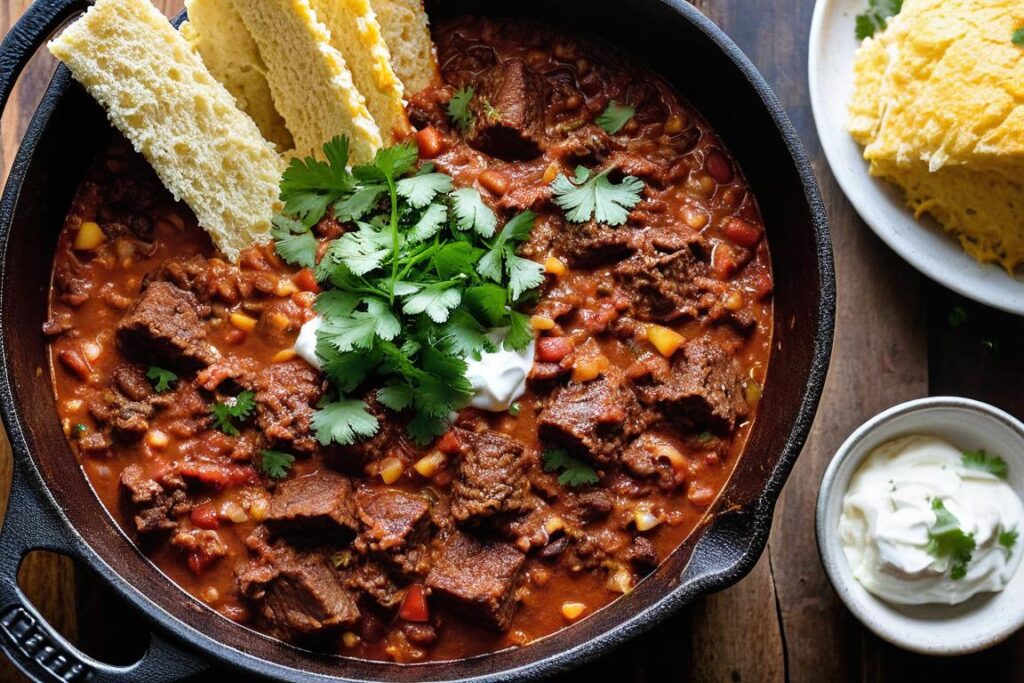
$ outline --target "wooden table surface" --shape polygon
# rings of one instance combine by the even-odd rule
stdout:
[[[666,682],[673,681],[773,682],[778,681],[1024,681],[1024,632],[985,653],[954,659],[929,658],[900,651],[867,632],[842,605],[823,572],[816,549],[813,526],[815,498],[821,476],[835,449],[858,424],[891,404],[926,395],[956,394],[985,400],[1024,418],[1024,394],[1019,388],[1022,368],[1015,355],[1024,336],[1024,321],[968,302],[925,279],[884,246],[856,215],[831,176],[815,135],[807,88],[806,46],[814,0],[695,0],[695,4],[724,29],[750,57],[771,84],[800,132],[815,167],[830,215],[838,281],[837,329],[830,374],[812,434],[778,504],[768,549],[750,575],[730,589],[700,601],[664,625],[596,663],[565,677],[564,681]],[[22,584],[33,601],[58,629],[87,650],[101,655],[118,651],[117,643],[145,630],[90,578],[62,557],[34,554],[22,565]],[[38,55],[19,84],[0,129],[4,178],[30,115],[55,66],[49,55]],[[0,0],[0,36],[20,17],[30,0]],[[0,437],[0,509],[5,509],[11,456],[5,439]],[[0,667],[0,681],[24,680],[4,661]],[[963,325],[950,325],[949,314],[959,306],[968,313]],[[182,0],[155,0],[169,14],[179,11]]]

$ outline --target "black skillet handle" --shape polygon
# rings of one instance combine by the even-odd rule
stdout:
[[[168,683],[186,680],[208,668],[206,664],[154,635],[147,651],[139,662],[130,666],[116,667],[97,661],[80,652],[45,621],[19,588],[16,576],[22,559],[31,550],[50,550],[81,559],[75,545],[69,541],[65,527],[52,504],[38,488],[24,456],[16,456],[9,502],[0,537],[0,650],[30,679],[41,682],[138,683]],[[88,8],[90,0],[36,0],[0,43],[0,113],[5,108],[15,83],[30,59],[42,45],[65,21]]]

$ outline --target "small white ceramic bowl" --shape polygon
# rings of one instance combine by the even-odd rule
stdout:
[[[1024,499],[1024,424],[1003,411],[983,403],[958,397],[934,397],[911,401],[886,410],[857,429],[839,449],[825,473],[819,492],[816,511],[816,531],[819,550],[825,570],[841,599],[859,620],[880,637],[901,648],[929,655],[961,655],[981,650],[999,643],[1024,625],[1024,569],[1020,568],[1002,592],[978,594],[960,605],[892,605],[869,593],[853,576],[839,540],[838,528],[843,498],[851,478],[867,455],[877,447],[895,438],[915,434],[935,435],[964,450],[979,448],[1002,457],[1009,465],[1009,484]]]

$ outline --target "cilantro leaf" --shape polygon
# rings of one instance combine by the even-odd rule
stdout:
[[[498,235],[492,247],[477,263],[477,272],[483,277],[500,283],[507,273],[512,300],[517,300],[527,290],[537,286],[543,282],[543,270],[541,265],[517,256],[513,242],[526,241],[534,225],[535,215],[532,211],[525,211],[512,218]]]
[[[468,132],[471,122],[471,116],[468,110],[468,106],[474,95],[474,89],[471,87],[467,87],[460,90],[453,96],[448,105],[447,110],[449,116],[458,127],[464,133]]]
[[[372,163],[367,165],[361,165],[353,168],[353,175],[361,181],[375,181],[388,180],[392,181],[410,171],[413,167],[418,157],[418,150],[413,142],[408,142],[378,150]]]
[[[452,288],[444,283],[438,283],[430,285],[407,297],[403,306],[403,312],[412,315],[424,313],[432,320],[437,323],[443,323],[447,321],[451,310],[457,307],[461,302],[462,296],[459,290]]]
[[[389,236],[377,230],[370,225],[363,223],[357,231],[344,233],[337,241],[337,255],[353,274],[361,276],[379,267],[391,253],[391,245]]]
[[[417,243],[427,240],[438,234],[448,218],[447,208],[440,204],[430,204],[406,237],[410,242]]]
[[[280,199],[285,203],[284,210],[285,215],[298,217],[305,226],[309,227],[317,223],[325,214],[328,206],[339,200],[341,196],[354,187],[354,179],[347,169],[348,155],[348,139],[339,135],[323,145],[323,150],[326,161],[321,161],[311,157],[304,159],[293,158],[283,174],[280,189]]]
[[[255,407],[255,393],[249,390],[245,390],[223,402],[209,405],[208,409],[213,419],[214,428],[228,435],[233,436],[239,435],[239,431],[235,425],[233,420],[245,420],[251,415]]]
[[[412,208],[421,209],[430,204],[439,193],[449,193],[452,188],[452,177],[442,173],[430,173],[426,174],[413,176],[399,180],[396,185],[397,194],[406,199]]]
[[[530,317],[517,311],[510,311],[510,325],[509,330],[504,342],[504,346],[509,349],[515,351],[521,351],[525,349],[534,338],[534,334],[530,324]]]
[[[612,135],[618,133],[635,114],[635,109],[628,105],[623,105],[616,102],[616,100],[611,100],[606,109],[596,118],[596,123],[608,133]]]
[[[959,519],[946,509],[941,499],[935,497],[932,501],[932,509],[936,517],[936,522],[928,531],[929,542],[926,551],[935,558],[948,560],[951,579],[956,580],[962,579],[966,574],[968,564],[972,558],[976,546],[974,535],[966,533],[961,529]]]
[[[565,211],[568,220],[575,223],[583,223],[593,219],[611,226],[621,225],[626,222],[629,212],[640,200],[644,185],[638,178],[628,176],[618,185],[612,183],[608,177],[611,168],[593,176],[589,170],[581,166],[577,168],[574,180],[569,180],[565,175],[560,173],[551,184],[554,202]]]
[[[518,300],[522,294],[529,290],[540,286],[544,280],[543,267],[539,263],[509,253],[506,257],[506,269],[508,273],[510,293],[513,300]]]
[[[496,345],[487,337],[487,331],[473,315],[462,309],[458,309],[453,312],[447,323],[443,328],[444,340],[452,354],[467,358],[479,358],[481,352],[494,350]]]
[[[150,379],[156,392],[161,393],[170,389],[172,382],[176,381],[178,377],[175,373],[157,366],[151,366],[146,373],[146,377]]]
[[[312,419],[312,426],[316,432],[318,441],[325,446],[333,442],[343,445],[353,444],[360,438],[372,437],[379,430],[379,421],[369,410],[367,404],[362,400],[344,399],[339,401],[328,403],[314,413]]]
[[[506,313],[507,291],[499,285],[490,283],[484,283],[466,290],[464,301],[468,310],[478,319],[488,326],[493,327],[500,325]]]
[[[318,245],[316,238],[309,229],[300,222],[279,215],[273,217],[271,234],[274,239],[277,252],[287,263],[302,267],[311,268],[316,265],[316,256]]]
[[[401,412],[407,409],[413,404],[414,398],[413,392],[409,386],[398,383],[393,383],[378,390],[376,394],[377,400],[386,407],[396,412]]]
[[[855,22],[855,34],[858,40],[863,40],[874,35],[876,31],[884,29],[889,19],[901,11],[903,0],[868,0],[868,7],[865,12],[857,16]]]
[[[337,202],[334,206],[335,218],[342,222],[350,222],[363,218],[380,200],[382,196],[387,190],[386,186],[381,184],[374,184],[361,186],[345,198]]]
[[[576,487],[581,485],[598,483],[599,478],[595,470],[583,461],[571,456],[563,449],[544,450],[542,456],[544,472],[556,472],[562,470],[558,478],[558,483],[564,486]]]
[[[1007,552],[1008,557],[1012,555],[1013,548],[1015,546],[1019,536],[1019,531],[1015,528],[1013,529],[1000,529],[998,536],[998,542]]]
[[[451,197],[456,217],[456,225],[458,229],[465,231],[471,229],[482,237],[489,238],[493,236],[497,225],[497,219],[493,210],[485,204],[479,192],[473,188],[464,188],[451,193]]]
[[[269,449],[261,451],[260,470],[273,479],[282,479],[286,477],[291,467],[295,460],[295,456],[279,451]]]
[[[1008,478],[1008,467],[1005,461],[1001,457],[995,456],[990,456],[983,450],[963,452],[961,464],[966,468],[986,472],[1004,480]]]

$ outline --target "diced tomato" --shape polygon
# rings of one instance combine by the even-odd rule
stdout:
[[[320,287],[312,270],[308,268],[304,268],[295,275],[293,280],[296,286],[305,291],[309,292],[320,293]]]
[[[761,230],[758,226],[738,217],[731,217],[726,222],[723,229],[725,236],[734,243],[740,246],[750,248],[754,247],[761,240]]]
[[[770,275],[766,272],[760,272],[754,279],[755,289],[758,299],[762,299],[768,296],[773,290],[773,284]]]
[[[437,443],[437,449],[447,455],[455,455],[461,451],[462,445],[460,440],[454,431],[450,431],[441,436]]]
[[[193,574],[199,575],[218,558],[215,556],[199,551],[189,553],[187,560],[188,567]]]
[[[220,525],[219,517],[212,503],[204,503],[193,508],[190,517],[193,524],[197,527],[208,530],[218,529]]]
[[[720,280],[726,280],[730,278],[738,266],[733,249],[727,243],[719,243],[714,249],[712,256],[712,271],[715,277]]]
[[[178,467],[179,473],[185,477],[195,479],[204,484],[220,489],[227,487],[254,484],[258,482],[259,478],[253,467],[240,465],[193,462],[187,462]]]
[[[537,341],[537,359],[542,362],[552,362],[556,363],[560,361],[570,354],[574,349],[574,345],[571,339],[567,337],[543,337]]]
[[[425,587],[421,584],[415,583],[408,586],[407,591],[399,612],[399,617],[404,620],[414,622],[425,622],[429,621],[429,612]]]
[[[444,141],[439,131],[433,127],[427,127],[416,133],[416,140],[419,150],[419,154],[421,158],[430,159],[437,157],[443,151],[444,145]]]

